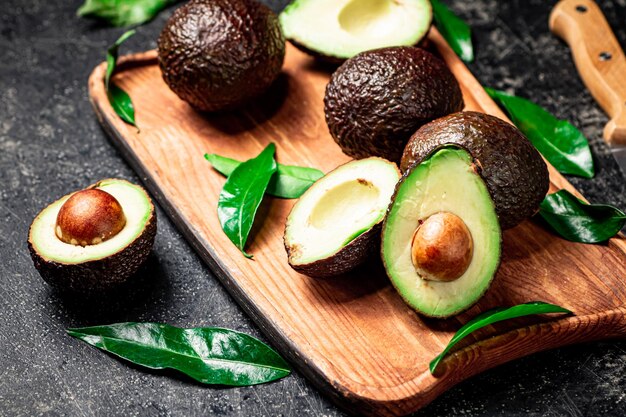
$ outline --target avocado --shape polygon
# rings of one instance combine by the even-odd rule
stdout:
[[[402,155],[401,168],[404,172],[413,164],[422,160],[435,149],[446,144],[457,144],[467,149],[481,167],[482,175],[495,203],[502,229],[512,228],[536,213],[549,188],[549,175],[547,167],[540,154],[524,135],[514,126],[496,117],[476,112],[462,112],[443,117],[422,127],[411,137]]]
[[[28,246],[35,266],[44,280],[56,288],[78,292],[90,292],[112,288],[124,282],[135,273],[148,256],[153,245],[157,229],[156,212],[149,196],[143,188],[121,179],[104,179],[84,189],[64,196],[41,211],[34,220],[29,231]]]
[[[499,266],[501,251],[501,232],[494,204],[485,183],[480,175],[480,166],[466,150],[452,145],[437,150],[406,171],[397,186],[382,228],[382,239],[381,252],[386,271],[392,283],[404,300],[414,309],[424,315],[441,318],[452,316],[470,307],[486,292]]]
[[[395,164],[383,159],[374,157],[346,163],[335,169],[314,183],[300,198],[293,207],[287,219],[284,237],[284,242],[290,266],[298,272],[314,277],[330,277],[344,273],[356,267],[373,255],[380,243],[380,227],[396,183],[401,175]]]
[[[392,46],[411,46],[419,44],[429,31],[433,17],[431,3],[427,0],[408,0],[404,1],[382,0],[295,0],[288,5],[279,16],[280,23],[286,37],[299,49],[325,61],[340,62],[363,51]]]
[[[326,89],[324,100],[326,121],[332,136],[345,154],[358,159],[373,156],[378,156],[394,162],[399,162],[405,146],[411,135],[422,125],[434,119],[462,109],[464,105],[461,89],[456,79],[443,61],[423,49],[411,47],[393,47],[364,52],[348,60],[334,72]]]
[[[199,110],[209,112],[234,109],[263,93],[279,75],[284,60],[285,42],[277,17],[268,7],[254,0],[193,0],[176,10],[167,22],[158,39],[158,61],[165,82],[180,98]]]

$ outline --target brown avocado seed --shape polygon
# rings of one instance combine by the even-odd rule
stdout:
[[[430,216],[418,227],[413,237],[411,252],[413,263],[419,275],[425,280],[440,281],[454,281],[463,275],[471,263],[473,251],[473,240],[469,230],[461,218],[454,214],[447,212],[440,212]]]
[[[122,207],[116,198],[110,194],[99,189],[87,189],[74,193],[62,206],[57,217],[55,231],[58,238],[66,243],[83,246],[99,244],[118,234],[125,227],[126,219]]]

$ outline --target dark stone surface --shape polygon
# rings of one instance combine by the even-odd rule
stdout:
[[[0,415],[13,416],[47,415],[117,415],[334,416],[343,415],[298,374],[272,384],[238,389],[207,388],[168,372],[146,372],[104,354],[64,334],[65,327],[131,320],[167,322],[179,326],[221,326],[243,331],[264,339],[160,211],[160,225],[153,256],[137,278],[140,283],[116,294],[91,300],[73,299],[52,292],[34,270],[26,246],[27,228],[38,211],[59,196],[105,177],[119,177],[139,181],[110,144],[92,112],[87,96],[86,80],[91,69],[103,59],[105,48],[123,32],[74,17],[80,1],[3,0],[0,21]],[[474,27],[478,60],[469,67],[484,84],[505,89],[534,100],[559,116],[574,121],[591,140],[599,174],[592,180],[572,180],[592,201],[609,202],[626,209],[625,183],[600,137],[606,118],[580,82],[566,47],[547,31],[547,15],[555,1],[450,0],[449,4]],[[626,342],[590,343],[535,355],[484,373],[456,387],[420,412],[420,416],[451,415],[493,416],[502,415],[565,416],[626,415]],[[169,11],[144,27],[123,48],[124,52],[152,49]],[[626,43],[626,0],[600,2],[622,43]]]

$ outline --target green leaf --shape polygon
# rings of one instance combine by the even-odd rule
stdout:
[[[129,30],[124,33],[108,48],[106,56],[107,65],[107,69],[105,75],[105,86],[108,92],[109,88],[110,79],[114,72],[116,67],[118,56],[118,50],[121,44],[134,35],[137,32],[134,30]]]
[[[248,386],[277,380],[290,374],[289,365],[273,349],[251,336],[230,330],[218,328],[197,328],[183,329],[165,324],[128,322],[101,326],[67,329],[68,334],[102,350],[139,365],[152,369],[175,369],[204,384],[214,384],[234,386]]]
[[[299,198],[314,182],[324,176],[323,172],[313,168],[286,165],[278,164],[276,173],[272,177],[265,193],[281,198],[290,199]],[[225,157],[215,154],[204,154],[205,158],[210,162],[215,170],[228,177],[232,172],[241,162],[237,160]]]
[[[113,26],[121,27],[122,26],[139,25],[151,20],[162,10],[169,5],[177,2],[179,0],[86,0],[82,6],[77,11],[77,15],[81,17],[95,18],[104,21]]]
[[[540,205],[539,215],[546,221],[555,232],[567,240],[584,243],[597,243],[606,241],[617,234],[624,226],[626,222],[626,214],[613,206],[598,204],[588,204],[580,200],[566,190],[562,190],[547,196]]]
[[[117,115],[124,121],[136,127],[134,106],[130,97],[123,89],[111,82],[111,77],[115,71],[118,57],[118,50],[120,45],[137,32],[134,30],[129,30],[123,34],[108,48],[106,56],[107,66],[104,82],[108,100]]]
[[[227,177],[239,166],[242,162],[235,159],[229,158],[215,154],[209,154],[207,152],[204,156],[207,161],[211,164],[214,169],[223,175]]]
[[[489,310],[479,315],[467,323],[457,331],[443,351],[431,361],[429,367],[431,374],[434,374],[437,367],[446,354],[461,340],[473,332],[492,324],[506,320],[517,318],[530,315],[553,313],[563,313],[572,314],[571,311],[559,306],[539,301],[535,301],[510,307],[500,307]]]
[[[313,168],[295,166],[278,164],[277,172],[272,178],[268,186],[268,192],[273,195],[283,198],[293,199],[298,198],[319,179],[324,176],[323,172]]]
[[[561,173],[590,178],[594,177],[594,165],[588,141],[578,129],[565,120],[560,120],[539,106],[527,100],[490,88],[485,88],[488,94],[504,107],[513,122],[528,138],[543,156]]]
[[[466,62],[472,62],[474,59],[474,54],[470,27],[450,10],[439,0],[431,0],[433,10],[433,14],[436,25],[442,35],[450,46],[461,59]]]
[[[242,163],[234,169],[226,181],[220,194],[218,204],[218,216],[223,230],[229,238],[242,252],[247,258],[253,258],[243,250],[255,218],[256,213],[272,176],[277,171],[277,165],[274,158],[275,144],[270,144],[256,157]]]
[[[110,83],[107,95],[109,102],[118,116],[127,123],[128,123],[136,127],[135,118],[134,107],[130,97],[126,92],[113,83]]]

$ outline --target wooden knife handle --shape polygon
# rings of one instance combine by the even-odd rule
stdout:
[[[604,138],[611,145],[626,145],[626,58],[615,36],[601,10],[593,0],[561,0],[554,8],[551,13],[549,23],[551,31],[562,39],[570,46],[576,66],[583,81],[594,97],[611,118],[604,130]]]

